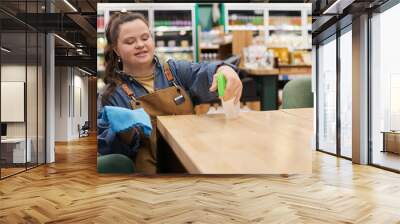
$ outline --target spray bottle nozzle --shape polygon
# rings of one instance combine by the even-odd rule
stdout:
[[[219,97],[223,97],[224,95],[225,90],[226,86],[226,79],[223,73],[222,72],[218,72],[216,76],[217,80],[217,84],[218,92]]]

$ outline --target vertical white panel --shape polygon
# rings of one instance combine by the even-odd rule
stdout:
[[[55,162],[55,147],[54,143],[55,131],[55,51],[54,34],[47,34],[46,48],[47,50],[46,54],[47,60],[47,72],[46,76],[47,90],[47,99],[46,118],[47,122],[46,131],[46,140],[47,144],[46,151],[46,163],[50,163]]]

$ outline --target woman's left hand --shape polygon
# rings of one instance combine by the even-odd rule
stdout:
[[[219,72],[223,73],[227,81],[226,87],[223,98],[224,101],[227,101],[233,98],[235,99],[235,104],[237,104],[240,100],[242,93],[242,83],[237,73],[230,66],[224,65],[219,67],[213,77],[213,81],[211,86],[209,90],[213,92],[217,90],[217,81],[216,76]]]

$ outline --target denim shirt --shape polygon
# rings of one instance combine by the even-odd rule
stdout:
[[[176,84],[184,88],[190,96],[194,105],[217,99],[216,93],[210,92],[209,89],[212,83],[213,77],[218,67],[224,64],[228,65],[235,69],[237,68],[231,64],[227,64],[222,61],[218,62],[202,63],[196,63],[185,61],[169,60],[168,62],[172,73],[174,77]],[[130,157],[135,156],[137,151],[140,146],[140,136],[136,135],[133,138],[131,144],[126,144],[121,141],[116,133],[112,131],[109,124],[101,119],[102,109],[105,105],[123,107],[131,109],[130,103],[130,99],[123,90],[121,86],[117,86],[114,92],[105,100],[105,104],[101,105],[99,109],[97,124],[98,131],[97,135],[98,143],[98,152],[102,155],[114,153],[124,154]],[[156,56],[155,59],[155,66],[154,89],[155,91],[169,87],[170,85],[164,74],[162,67]],[[127,84],[134,93],[135,97],[143,96],[149,94],[145,88],[132,78],[126,75],[121,76],[123,82]]]

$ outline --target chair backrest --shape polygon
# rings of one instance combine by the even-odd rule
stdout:
[[[298,79],[294,79],[288,82],[285,86],[283,90],[283,100],[282,109],[299,108],[309,108],[313,107],[313,94],[311,90],[311,78],[300,78]]]
[[[84,126],[83,124],[82,129],[89,129],[90,127],[90,125],[89,121],[85,121]]]

